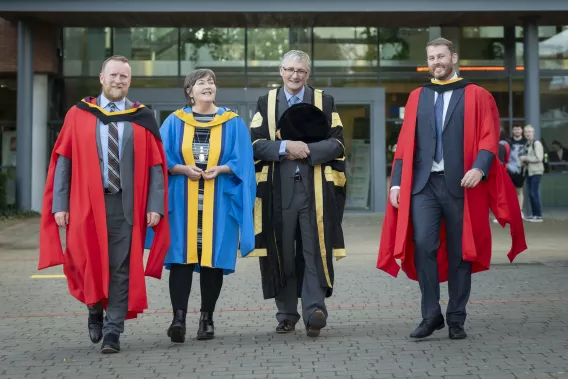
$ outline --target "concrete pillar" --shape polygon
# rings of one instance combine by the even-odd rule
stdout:
[[[49,102],[48,95],[48,76],[45,74],[34,75],[33,86],[33,103],[34,105],[32,127],[32,148],[31,153],[32,165],[31,169],[32,173],[31,186],[32,184],[31,201],[31,209],[37,212],[41,211],[45,183],[48,163],[47,155],[48,125],[49,111],[48,106]]]
[[[17,125],[16,148],[16,201],[17,207],[21,210],[27,211],[31,209],[32,163],[31,151],[33,151],[32,140],[33,90],[33,44],[32,31],[30,26],[27,22],[18,21],[18,44],[17,101]]]
[[[535,138],[540,140],[541,136],[540,113],[540,103],[539,50],[538,27],[536,19],[530,18],[526,18],[523,23],[524,31],[524,94],[525,118],[525,124],[531,124],[535,130]]]

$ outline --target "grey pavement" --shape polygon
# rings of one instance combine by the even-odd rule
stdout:
[[[470,338],[460,341],[449,340],[446,327],[423,341],[413,341],[407,337],[420,320],[418,284],[401,275],[395,279],[375,268],[382,216],[349,213],[344,221],[348,257],[336,263],[336,280],[334,294],[327,302],[330,314],[327,326],[318,339],[307,338],[301,322],[293,335],[275,335],[274,301],[263,300],[257,258],[239,259],[236,274],[226,277],[215,317],[216,339],[209,341],[195,341],[199,314],[199,275],[195,276],[188,317],[188,337],[185,344],[172,344],[165,334],[171,318],[166,269],[161,280],[147,279],[150,309],[137,319],[127,321],[120,354],[105,357],[90,341],[86,329],[86,308],[69,295],[65,279],[46,275],[60,275],[63,270],[59,267],[37,272],[38,219],[1,222],[0,227],[0,378],[360,378],[568,378],[568,221],[558,218],[539,224],[525,224],[529,248],[513,265],[507,262],[507,231],[493,224],[494,248],[492,270],[474,275],[466,329]],[[447,302],[447,287],[442,285],[442,300]]]

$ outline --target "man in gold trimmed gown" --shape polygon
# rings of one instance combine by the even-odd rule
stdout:
[[[345,201],[345,156],[342,124],[331,95],[306,85],[310,71],[310,57],[302,51],[292,50],[283,56],[280,68],[283,86],[259,98],[256,111],[251,124],[251,135],[254,153],[257,187],[254,215],[255,227],[255,250],[247,256],[259,256],[264,298],[275,298],[278,310],[276,316],[278,323],[276,333],[292,333],[301,315],[297,312],[298,297],[302,302],[302,314],[308,337],[317,337],[325,326],[328,314],[325,304],[325,298],[331,296],[334,282],[333,257],[340,258],[346,256],[341,224]],[[326,137],[316,142],[307,142],[282,139],[278,125],[283,115],[289,108],[298,103],[312,104],[324,113],[329,129]],[[311,124],[306,120],[304,125],[294,125],[294,129],[307,130]]]

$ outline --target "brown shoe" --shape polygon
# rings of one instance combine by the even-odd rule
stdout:
[[[291,333],[295,331],[295,324],[291,321],[286,319],[279,323],[279,324],[276,328],[276,333],[284,334],[287,333]]]
[[[325,314],[320,310],[316,310],[310,317],[308,322],[307,329],[307,337],[318,337],[320,334],[320,330],[326,326],[326,321]]]

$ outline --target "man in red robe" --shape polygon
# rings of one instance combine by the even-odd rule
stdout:
[[[106,353],[117,353],[120,349],[119,335],[123,332],[125,319],[134,317],[148,307],[144,276],[161,277],[163,263],[169,244],[166,161],[157,123],[152,111],[140,104],[131,102],[126,97],[130,83],[131,71],[127,58],[115,55],[103,63],[100,78],[103,93],[97,98],[85,98],[69,110],[53,150],[48,171],[41,218],[39,270],[62,264],[71,295],[87,305],[89,310],[88,325],[89,334],[93,344],[103,339],[101,352]],[[143,261],[143,248],[147,227],[152,227],[156,232],[145,271]],[[66,229],[66,248],[63,254],[58,227]]]
[[[434,78],[432,82],[412,92],[406,105],[404,121],[397,145],[392,173],[389,200],[382,231],[377,267],[396,277],[400,268],[396,261],[400,259],[402,269],[408,277],[419,282],[421,293],[422,323],[411,333],[410,338],[424,338],[448,324],[450,339],[462,339],[467,337],[464,327],[467,303],[470,295],[472,273],[489,269],[491,258],[491,234],[489,220],[489,207],[502,226],[510,224],[512,247],[508,255],[511,261],[526,248],[522,219],[514,188],[503,165],[496,159],[500,126],[498,112],[492,95],[482,88],[457,76],[454,68],[458,60],[453,43],[441,37],[429,43],[426,48],[429,71]],[[449,301],[445,321],[440,308],[440,282],[448,280]]]

